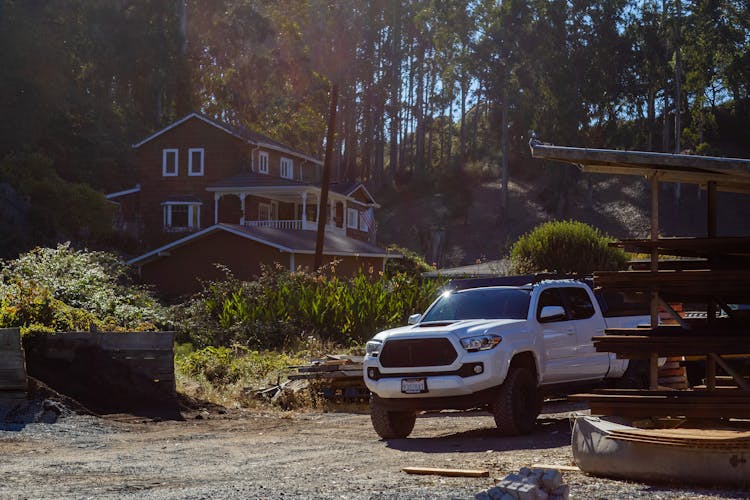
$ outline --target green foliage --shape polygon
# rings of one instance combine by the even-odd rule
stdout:
[[[0,255],[10,255],[26,247],[29,241],[39,244],[54,244],[61,240],[72,239],[80,242],[89,241],[104,241],[112,238],[114,209],[106,200],[103,195],[86,185],[67,182],[58,175],[50,159],[39,153],[13,154],[0,160],[0,178],[9,185],[16,195],[26,201],[26,206],[20,209],[20,214],[12,220],[0,225],[0,241],[8,241],[8,245],[0,249]],[[0,206],[9,202],[0,200]]]
[[[238,344],[254,348],[275,349],[297,346],[311,334],[324,341],[345,345],[361,343],[381,329],[403,323],[410,313],[425,309],[435,295],[441,283],[416,279],[401,272],[390,276],[360,273],[350,279],[343,279],[325,271],[315,273],[297,272],[291,273],[278,266],[265,268],[260,278],[253,282],[242,282],[229,275],[225,281],[207,283],[203,291],[177,310],[181,339],[199,346],[226,346]]]
[[[388,259],[386,262],[386,275],[390,276],[402,273],[417,279],[421,279],[421,274],[435,269],[429,264],[418,254],[410,249],[393,244],[387,247],[388,252],[400,254],[404,257],[400,259]]]
[[[529,233],[518,239],[511,249],[511,272],[520,274],[547,271],[551,272],[589,274],[596,270],[613,270],[622,269],[627,261],[627,255],[620,249],[608,247],[608,243],[615,240],[601,234],[599,230],[581,222],[571,220],[547,222],[538,226]]]
[[[147,290],[130,283],[126,267],[120,263],[114,255],[108,253],[73,250],[67,242],[55,248],[37,248],[10,261],[3,262],[0,271],[0,327],[20,326],[26,330],[39,328],[57,331],[86,330],[92,327],[109,330],[116,329],[152,330],[167,323],[166,312]]]
[[[196,351],[192,351],[192,346],[188,344],[178,344],[175,351],[175,364],[178,371],[186,376],[199,379],[203,378],[214,386],[225,386],[241,382],[246,385],[256,385],[260,382],[267,381],[270,376],[279,374],[290,366],[302,362],[299,358],[278,352],[250,350],[241,346],[227,347],[216,347],[210,346]]]

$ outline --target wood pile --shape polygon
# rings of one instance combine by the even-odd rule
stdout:
[[[750,290],[747,285],[750,281],[750,271],[746,270],[687,270],[631,271],[595,272],[594,277],[594,285],[605,289],[626,292],[646,292],[657,288],[660,294],[673,297],[696,297],[715,296],[741,298],[750,296]]]
[[[676,447],[705,448],[728,450],[750,450],[750,431],[735,429],[711,429],[689,428],[663,429],[638,429],[634,428],[626,430],[613,430],[608,439]]]
[[[369,393],[364,383],[363,372],[363,356],[337,355],[327,355],[321,359],[317,359],[306,365],[289,367],[297,371],[287,376],[291,380],[300,380],[315,381],[325,399],[341,402],[349,402],[368,401]]]

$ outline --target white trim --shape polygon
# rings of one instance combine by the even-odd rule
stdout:
[[[190,148],[188,151],[188,176],[204,176],[204,148]],[[198,172],[194,172],[193,167],[193,153],[200,153],[200,168]]]
[[[346,227],[349,229],[358,229],[359,217],[359,211],[353,208],[346,207]],[[356,214],[353,218],[352,213]]]
[[[367,189],[365,185],[361,183],[360,182],[357,186],[345,195],[349,197],[355,192],[359,189],[363,189],[372,202],[370,203],[376,207],[376,208],[380,208],[380,205],[375,201],[373,196],[371,194]],[[362,203],[355,199],[353,199],[353,201],[357,201],[358,203]]]
[[[171,232],[192,231],[200,229],[201,219],[201,202],[171,202],[167,201],[161,203],[163,214],[163,224],[162,229],[166,232]],[[187,226],[172,226],[173,207],[182,207],[187,206]],[[195,225],[192,224],[195,218]]]
[[[179,150],[175,148],[164,148],[162,151],[162,177],[171,177],[179,175]],[[174,153],[174,163],[173,161],[174,172],[168,172],[167,169],[168,164],[167,159],[169,154]]]
[[[193,239],[199,238],[211,232],[218,230],[223,230],[241,237],[278,249],[280,251],[295,254],[305,254],[314,255],[316,251],[296,250],[276,244],[249,234],[244,231],[240,230],[220,224],[217,224],[191,234],[126,262],[127,265],[137,264],[172,248],[183,245]],[[363,253],[327,252],[324,250],[323,255],[350,257],[365,257],[388,258],[402,258],[403,256],[399,254],[385,253]]]
[[[260,221],[269,221],[273,220],[272,217],[272,212],[271,205],[272,204],[268,203],[259,202],[258,205],[258,213],[257,220]],[[267,211],[268,218],[262,218],[261,215],[262,209],[266,209]]]
[[[226,128],[194,112],[159,130],[136,144],[132,145],[132,148],[137,148],[157,137],[178,126],[192,118],[197,118],[241,140],[245,141],[246,139],[240,136]]]
[[[140,184],[135,184],[137,185],[133,188],[112,193],[106,194],[105,198],[109,200],[119,197],[140,192],[141,186]]]
[[[161,202],[161,206],[170,205],[203,205],[203,203],[199,201],[164,201],[166,202]]]
[[[269,156],[267,152],[263,151],[259,151],[258,156],[258,173],[263,174],[269,174]]]
[[[257,145],[262,147],[291,155],[317,164],[323,166],[323,161],[315,158],[303,153],[294,151],[290,149],[270,144],[263,142],[258,142]]]

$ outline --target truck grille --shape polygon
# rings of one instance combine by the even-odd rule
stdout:
[[[387,368],[402,367],[413,367],[449,365],[457,358],[457,354],[451,342],[445,338],[429,338],[425,339],[398,339],[386,341],[380,355],[380,362],[382,366]]]

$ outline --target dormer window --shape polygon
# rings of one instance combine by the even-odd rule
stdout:
[[[190,148],[189,151],[188,176],[204,176],[204,148]]]
[[[171,176],[178,176],[178,149],[163,149],[162,160],[162,173],[164,177]]]
[[[280,163],[280,176],[289,179],[293,179],[293,161],[288,158],[281,158]]]
[[[264,174],[269,174],[269,160],[268,153],[264,152],[259,152],[258,163],[258,172]]]

